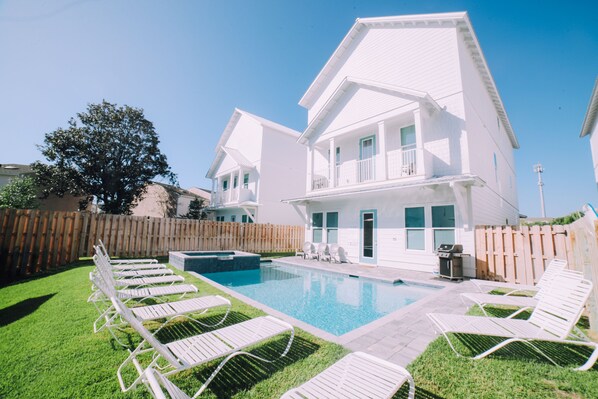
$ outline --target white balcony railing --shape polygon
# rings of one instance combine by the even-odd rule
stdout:
[[[316,190],[328,188],[329,186],[329,169],[321,169],[323,170],[318,170],[313,172],[312,179],[312,190]]]
[[[409,149],[400,149],[388,152],[387,160],[388,176],[389,179],[396,179],[396,178],[412,176],[418,174],[417,155],[417,148],[411,148]]]
[[[213,192],[211,198],[210,205],[213,207],[219,207],[227,205],[231,205],[236,203],[240,203],[248,201],[255,201],[255,197],[253,192],[251,189],[243,188],[235,188],[224,191]]]

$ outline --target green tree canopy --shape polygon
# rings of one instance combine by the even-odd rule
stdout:
[[[101,104],[89,104],[86,112],[78,113],[76,118],[70,118],[67,129],[60,128],[45,135],[44,144],[37,147],[51,164],[36,162],[32,166],[36,174],[36,179],[45,197],[51,193],[61,196],[67,193],[76,196],[87,196],[88,202],[95,195],[101,210],[111,214],[130,214],[132,205],[142,197],[149,182],[157,176],[162,176],[172,183],[176,185],[176,176],[170,169],[165,155],[158,149],[159,139],[152,123],[145,118],[142,109],[125,106],[119,107],[104,100]]]
[[[20,177],[14,179],[8,184],[0,188],[0,208],[29,209],[36,209],[39,205],[37,198],[37,190],[34,179],[30,177]]]
[[[207,215],[204,209],[205,208],[204,199],[196,198],[190,201],[189,205],[188,212],[179,216],[182,218],[191,219],[206,219]]]

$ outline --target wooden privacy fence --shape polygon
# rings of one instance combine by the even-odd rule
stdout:
[[[478,278],[524,284],[533,284],[537,283],[549,261],[556,258],[567,260],[569,269],[582,271],[585,278],[591,280],[594,285],[592,294],[588,301],[588,308],[591,330],[598,333],[598,220],[594,215],[588,212],[585,216],[569,225],[561,226],[477,226],[475,231],[476,239],[476,274]]]
[[[81,257],[93,255],[93,246],[101,238],[111,256],[126,257],[144,257],[167,256],[170,250],[217,250],[232,249],[253,252],[289,252],[302,247],[304,239],[304,226],[299,226],[203,221],[184,219],[174,219],[68,212],[28,210],[0,209],[0,274],[9,278],[19,275],[28,275],[76,261]]]

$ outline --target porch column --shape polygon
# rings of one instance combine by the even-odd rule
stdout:
[[[379,153],[377,165],[379,169],[375,172],[376,174],[376,180],[387,180],[387,154],[386,145],[385,122],[381,120],[378,124],[378,134],[377,132],[379,147]]]
[[[233,197],[233,193],[232,195],[234,188],[233,189],[234,177],[234,172],[231,172],[229,176],[228,191],[227,202],[228,202],[232,201]]]
[[[313,187],[312,188],[313,180],[314,158],[314,149],[313,145],[309,145],[311,146],[308,146],[308,171],[307,175],[308,179],[307,184],[307,191],[312,191]]]
[[[330,153],[329,166],[329,187],[336,187],[336,159],[335,144],[335,140],[333,136],[329,141],[329,149]]]
[[[243,176],[243,169],[244,168],[240,167],[237,176],[237,189],[236,187],[237,192],[237,196],[239,203],[241,200],[241,189],[243,182],[242,178]]]
[[[413,111],[414,119],[416,142],[416,170],[417,175],[425,175],[426,172],[424,163],[423,142],[423,117],[421,113],[421,109],[419,108]]]

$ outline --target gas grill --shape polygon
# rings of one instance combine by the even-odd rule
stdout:
[[[439,276],[445,278],[452,279],[463,279],[463,270],[462,253],[463,249],[462,245],[456,244],[441,244],[438,248],[436,252],[439,259]]]

